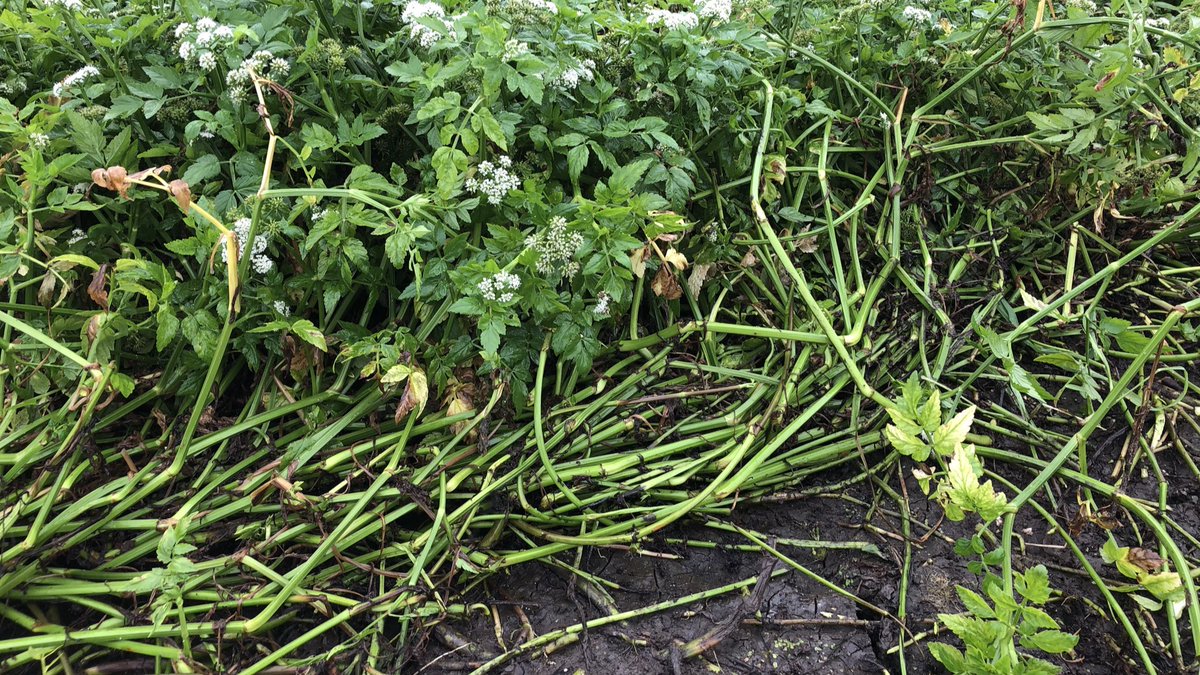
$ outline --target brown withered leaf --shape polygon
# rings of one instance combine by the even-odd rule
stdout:
[[[752,268],[758,264],[757,258],[754,254],[753,250],[747,250],[747,251],[740,261],[739,266],[747,268]]]
[[[1128,562],[1149,573],[1153,573],[1162,568],[1165,562],[1158,554],[1151,550],[1137,547],[1131,547],[1127,558]]]
[[[414,368],[408,376],[405,390],[395,412],[395,422],[399,423],[415,410],[418,416],[422,412],[428,399],[428,383],[425,371]]]
[[[169,165],[159,165],[161,166],[147,168],[128,176],[128,179],[132,181],[137,181],[144,180],[147,176],[154,175],[168,174],[173,168]]]
[[[181,179],[175,179],[168,184],[168,188],[172,196],[181,209],[185,214],[189,211],[191,203],[191,193],[189,184]]]
[[[1108,72],[1103,76],[1099,80],[1094,86],[1094,91],[1098,92],[1104,89],[1107,85],[1118,73],[1120,69],[1115,69]]]
[[[798,239],[797,243],[797,247],[802,253],[811,254],[817,252],[817,240],[815,236],[809,236]],[[809,230],[807,225],[800,233],[801,235]]]
[[[99,306],[107,312],[109,308],[107,288],[107,272],[109,267],[109,263],[103,263],[94,273],[92,279],[87,289],[89,297]]]
[[[86,328],[86,332],[89,342],[94,342],[104,321],[105,313],[95,313],[88,321]]]
[[[676,278],[674,273],[669,265],[662,265],[652,281],[651,288],[655,294],[668,300],[675,300],[680,298],[682,294],[682,290]]]
[[[40,305],[47,308],[51,307],[54,302],[55,291],[57,286],[57,277],[54,273],[47,272],[44,276],[37,292],[37,300]]]
[[[128,199],[128,191],[131,185],[126,169],[120,166],[113,166],[106,169],[97,169],[93,170],[91,175],[94,183],[100,187],[115,191],[123,198]]]

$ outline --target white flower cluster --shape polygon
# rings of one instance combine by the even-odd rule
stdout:
[[[273,309],[279,314],[285,317],[290,316],[291,310],[289,306],[282,300],[277,300],[273,302]]]
[[[590,82],[594,80],[594,70],[596,66],[595,62],[591,59],[585,59],[574,66],[563,71],[551,82],[551,86],[570,91],[576,89],[580,82]]]
[[[913,24],[922,24],[927,23],[932,25],[934,23],[931,11],[922,8],[911,6],[906,6],[902,12],[902,17],[906,20]]]
[[[696,14],[701,18],[707,18],[716,19],[723,22],[729,20],[732,12],[732,0],[696,0],[695,6]]]
[[[410,0],[403,10],[401,18],[409,26],[410,38],[414,40],[424,49],[430,48],[442,38],[442,33],[437,30],[419,22],[420,19],[427,18],[441,19],[450,38],[454,38],[455,34],[452,23],[445,19],[445,9],[435,1]]]
[[[608,293],[601,291],[597,297],[597,303],[593,309],[593,312],[596,317],[609,317],[611,297]]]
[[[539,255],[536,265],[537,272],[545,277],[556,273],[567,278],[574,276],[579,271],[579,263],[573,258],[583,243],[583,236],[577,232],[568,232],[566,219],[558,215],[552,219],[548,230],[540,234],[527,236],[525,246],[536,251]]]
[[[86,233],[81,229],[77,228],[72,231],[70,238],[68,240],[68,244],[71,245],[78,243],[86,238]]]
[[[508,0],[503,6],[511,12],[526,13],[541,13],[558,14],[558,8],[556,4],[549,0]]]
[[[505,42],[501,60],[506,62],[514,60],[529,53],[529,48],[528,44],[516,39],[510,39]]]
[[[201,70],[210,71],[216,67],[218,53],[233,42],[233,30],[229,26],[223,25],[208,17],[203,17],[194,24],[186,22],[179,24],[173,33],[179,42],[177,47],[178,55],[186,64],[198,66]]]
[[[45,4],[49,6],[57,6],[70,11],[82,11],[85,9],[81,0],[45,0]]]
[[[279,79],[285,76],[290,70],[290,65],[287,60],[273,56],[271,52],[264,50],[255,51],[250,57],[243,60],[239,67],[228,72],[226,82],[230,99],[236,103],[246,100],[249,95],[254,76]]]
[[[1144,25],[1149,28],[1155,28],[1160,30],[1169,28],[1170,24],[1170,19],[1166,17],[1159,17],[1157,18],[1148,18],[1144,20]]]
[[[252,267],[256,273],[265,274],[271,271],[274,267],[274,261],[264,253],[269,242],[262,236],[256,236],[252,244],[250,253]],[[233,231],[237,239],[239,257],[245,254],[245,244],[250,234],[252,223],[251,218],[241,218],[234,222]],[[227,262],[227,249],[223,244],[220,248],[220,255],[222,262]]]
[[[520,288],[521,282],[520,277],[512,273],[502,271],[491,277],[479,282],[478,287],[483,298],[489,301],[497,301],[503,303],[511,302],[515,297],[514,292]]]
[[[510,171],[512,167],[512,159],[507,156],[500,156],[495,164],[490,161],[483,161],[477,166],[476,174],[465,181],[465,188],[474,193],[484,195],[489,203],[496,205],[501,203],[504,197],[510,192],[520,187],[520,179]]]
[[[66,91],[72,87],[83,82],[89,78],[99,75],[98,68],[89,65],[79,69],[54,85],[52,92],[55,97],[62,98]]]
[[[50,139],[47,134],[36,132],[29,134],[29,143],[35,148],[40,150],[47,147]]]
[[[1094,0],[1067,0],[1066,4],[1067,7],[1081,9],[1091,14],[1096,12],[1097,6]]]
[[[683,30],[696,28],[699,24],[699,18],[694,12],[674,12],[650,7],[647,11],[646,23],[651,26],[661,25],[668,30]]]

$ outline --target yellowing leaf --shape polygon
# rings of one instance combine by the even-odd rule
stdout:
[[[677,270],[681,271],[687,268],[688,264],[686,256],[673,248],[671,248],[664,254],[664,260],[674,266]]]
[[[974,404],[959,413],[952,419],[938,427],[932,437],[933,448],[941,455],[948,456],[955,453],[957,448],[962,444],[969,432],[976,409]]]

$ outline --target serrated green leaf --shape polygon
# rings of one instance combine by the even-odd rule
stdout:
[[[964,442],[970,430],[976,409],[973,405],[960,412],[947,422],[938,427],[933,433],[931,445],[935,451],[944,456],[949,456],[955,453],[956,449]]]
[[[997,617],[990,604],[984,598],[973,591],[962,586],[957,586],[956,591],[960,599],[968,611],[977,618],[989,619]]]
[[[1072,650],[1078,642],[1077,636],[1057,630],[1044,630],[1028,636],[1024,636],[1020,638],[1021,645],[1028,648],[1037,649],[1052,654],[1059,654]]]
[[[328,350],[326,340],[323,334],[315,326],[312,322],[306,319],[299,319],[291,322],[290,329],[293,334],[324,352]]]

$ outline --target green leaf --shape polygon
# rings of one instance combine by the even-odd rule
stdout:
[[[957,586],[956,591],[960,599],[968,611],[977,618],[989,619],[997,617],[995,612],[990,605],[984,598],[973,591],[962,586]]]
[[[1176,600],[1183,597],[1185,591],[1179,574],[1174,572],[1162,572],[1154,574],[1143,574],[1139,579],[1139,583],[1148,591],[1158,599],[1166,601]]]
[[[403,364],[397,364],[390,367],[380,380],[382,384],[395,384],[403,381],[409,377],[414,371],[413,367]]]
[[[954,454],[957,448],[961,446],[969,432],[976,409],[973,405],[956,415],[950,420],[936,429],[932,436],[932,445],[935,451],[944,456],[948,456]]]
[[[915,461],[921,462],[927,460],[932,450],[923,440],[896,425],[888,425],[885,429],[885,435],[893,447],[902,454],[910,457]]]
[[[577,184],[578,180],[590,157],[590,151],[588,145],[578,145],[569,150],[567,156],[569,177],[572,182]]]
[[[1023,636],[1020,640],[1021,645],[1027,648],[1036,649],[1052,654],[1059,654],[1072,650],[1078,642],[1077,636],[1057,630],[1044,630],[1029,636]]]
[[[925,432],[932,435],[941,426],[941,403],[939,391],[935,389],[921,406],[917,410],[917,420]]]
[[[291,322],[290,329],[293,334],[324,352],[328,350],[326,340],[324,336],[315,326],[312,322],[306,319],[299,319]]]
[[[980,483],[973,447],[959,445],[949,464],[945,479],[939,487],[938,495],[946,509],[947,517],[953,520],[961,520],[961,514],[967,512],[976,512],[984,522],[993,520],[1005,511],[1007,500],[1004,495],[995,492],[990,481]]]
[[[1050,594],[1050,587],[1048,573],[1044,565],[1038,565],[1026,571],[1024,575],[1014,575],[1014,585],[1018,593],[1028,601],[1037,605],[1045,604],[1049,600]]]
[[[182,180],[191,186],[194,193],[199,183],[217,176],[220,172],[220,163],[218,158],[214,155],[210,154],[205,154],[191,163],[183,175]]]
[[[926,645],[929,650],[931,655],[951,673],[968,673],[970,669],[964,656],[959,650],[951,646],[941,643],[931,642]]]
[[[1021,628],[1023,633],[1030,633],[1045,629],[1059,629],[1059,624],[1043,610],[1037,607],[1027,606],[1021,608],[1022,623]]]
[[[134,379],[127,375],[120,373],[111,373],[109,383],[116,392],[120,393],[122,397],[127,398],[133,393],[136,384]]]
[[[173,340],[177,334],[180,322],[170,307],[166,305],[160,305],[156,315],[157,320],[156,335],[156,350],[162,352]]]
[[[637,185],[651,164],[652,159],[642,159],[614,170],[608,184],[610,190],[617,194],[632,194]]]

